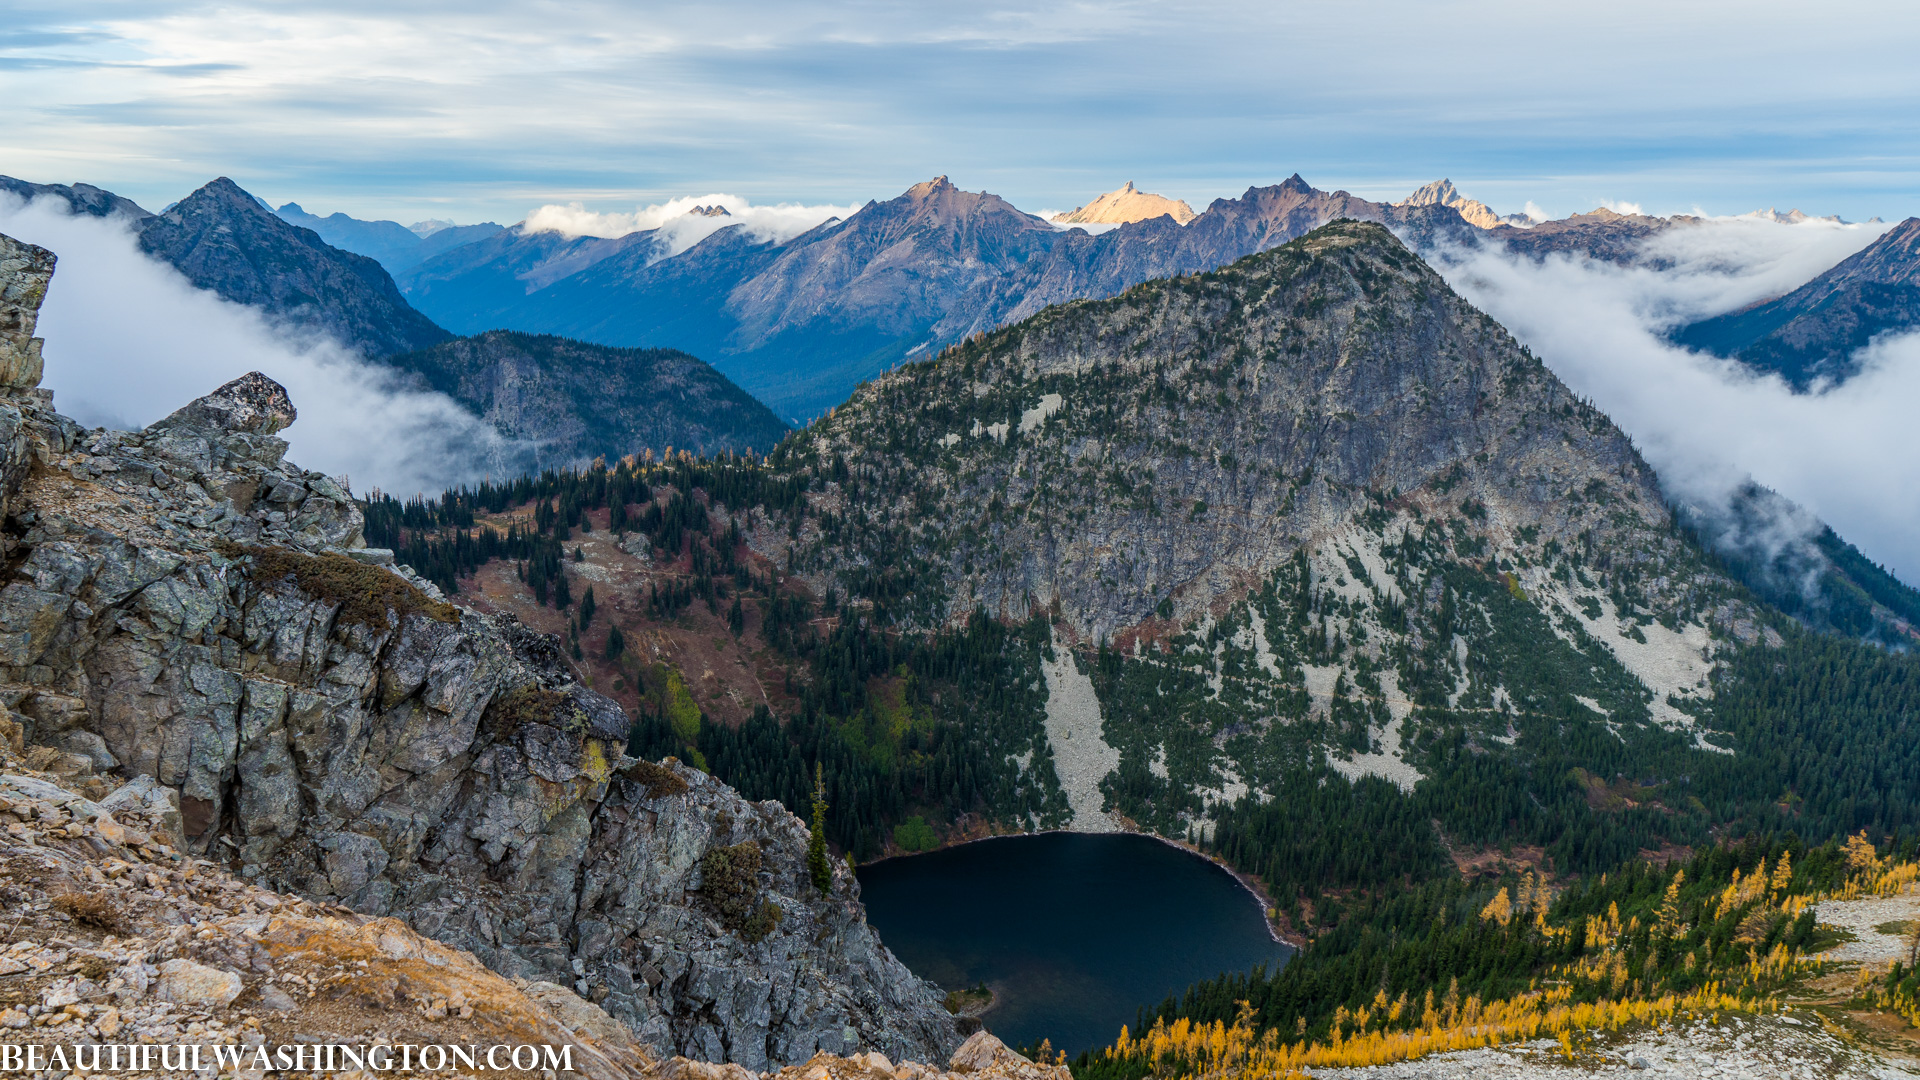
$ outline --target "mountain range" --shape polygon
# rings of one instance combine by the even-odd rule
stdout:
[[[421,247],[444,251],[503,232],[496,226],[432,228],[424,238],[392,222],[362,222],[337,214],[323,220],[302,214],[293,203],[276,213],[225,177],[207,184],[157,215],[99,188],[32,184],[0,177],[0,188],[25,198],[56,197],[90,216],[120,215],[133,222],[141,251],[175,266],[194,285],[255,309],[299,334],[327,337],[376,362],[408,372],[420,386],[444,392],[532,451],[530,460],[544,467],[681,446],[706,452],[768,450],[786,431],[785,423],[698,358],[672,350],[618,348],[503,331],[458,340],[411,306],[375,257],[334,246],[298,220],[309,217],[336,238],[369,250],[404,246],[393,234],[401,232]]]
[[[1184,225],[1165,215],[1125,224],[1096,236],[1054,226],[988,193],[963,191],[941,176],[784,241],[760,240],[742,225],[721,229],[690,249],[666,259],[667,244],[644,231],[611,240],[518,229],[425,261],[398,279],[411,301],[442,324],[466,333],[497,325],[612,344],[672,346],[701,356],[788,418],[817,415],[843,400],[856,384],[897,363],[1070,299],[1111,295],[1142,281],[1214,268],[1292,239],[1337,217],[1379,220],[1426,231],[1471,228],[1448,206],[1397,207],[1315,190],[1298,177],[1213,204]]]
[[[931,832],[941,841],[1051,828],[1146,831],[1204,851],[1260,884],[1272,919],[1320,956],[1360,956],[1344,979],[1292,984],[1263,1002],[1261,1025],[1303,1044],[1372,1034],[1518,1014],[1555,977],[1557,1000],[1695,988],[1747,961],[1797,971],[1814,917],[1752,904],[1790,890],[1820,866],[1854,889],[1878,890],[1879,837],[1920,827],[1920,664],[1906,651],[1920,595],[1826,553],[1865,597],[1866,627],[1824,634],[1769,600],[1666,495],[1628,437],[1421,259],[1421,243],[1536,233],[1468,224],[1457,206],[1373,204],[1292,181],[1212,204],[1185,227],[1162,215],[1092,237],[937,180],[781,243],[730,228],[669,259],[648,233],[595,243],[507,230],[421,262],[446,300],[468,283],[548,302],[634,288],[663,327],[721,314],[738,362],[808,359],[815,392],[854,371],[819,361],[865,342],[880,371],[768,454],[605,460],[412,503],[361,499],[283,459],[294,403],[264,376],[239,378],[138,433],[81,429],[41,392],[34,319],[54,258],[0,239],[0,488],[11,574],[0,591],[0,680],[9,744],[104,798],[137,773],[156,824],[174,812],[181,868],[141,878],[153,892],[227,869],[335,912],[394,917],[534,989],[556,979],[655,1048],[734,1066],[675,1065],[680,1080],[825,1061],[816,1052],[945,1056],[966,1028],[866,927],[854,878],[824,846],[871,858]],[[779,423],[690,356],[485,330],[401,354],[402,367],[508,426],[554,411],[638,425],[657,385],[773,438]],[[220,180],[140,227],[143,247],[258,306],[325,325],[314,295],[387,298],[357,262]],[[1581,931],[1548,926],[1545,875],[1613,884],[1646,921],[1595,903]],[[104,826],[80,803],[51,794],[72,816],[18,815],[0,843],[47,844],[33,865]],[[1619,230],[1674,228],[1592,215],[1538,242],[1602,247]],[[1712,891],[1687,895],[1646,856],[1698,851]],[[193,960],[258,975],[276,962],[266,947]],[[367,921],[379,950],[447,958]],[[349,992],[394,1007],[400,980]],[[220,935],[200,929],[166,947],[211,949]],[[870,1054],[869,1076],[919,1076]],[[334,314],[379,327],[365,303]],[[1735,855],[1721,837],[1766,837]]]
[[[421,222],[409,227],[389,220],[366,221],[338,212],[322,217],[308,213],[296,203],[288,202],[274,212],[289,223],[312,230],[333,247],[374,258],[391,273],[399,273],[428,258],[462,245],[484,239],[504,230],[492,222],[461,226],[438,222]]]

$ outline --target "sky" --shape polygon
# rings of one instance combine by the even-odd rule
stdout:
[[[1195,205],[1299,173],[1317,186],[1382,199],[1443,176],[1505,213],[1532,203],[1554,216],[1624,201],[1658,212],[1740,213],[1769,205],[1860,219],[1909,215],[1920,176],[1920,8],[1887,2],[1724,3],[1624,0],[1601,6],[1491,0],[1344,0],[935,4],[893,0],[680,3],[302,0],[14,0],[0,8],[0,172],[38,182],[90,181],[157,209],[219,174],[270,200],[368,218],[516,221],[550,203],[610,214],[715,190],[763,203],[856,205],[940,173],[1031,210],[1069,208],[1128,180]]]

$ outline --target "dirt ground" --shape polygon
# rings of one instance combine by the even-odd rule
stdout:
[[[584,682],[634,713],[644,697],[641,666],[660,663],[680,671],[695,702],[716,722],[737,727],[760,704],[782,715],[798,709],[798,700],[787,692],[790,678],[803,681],[806,671],[768,648],[760,632],[761,610],[753,597],[744,598],[745,632],[736,640],[725,621],[731,595],[710,612],[704,600],[696,600],[670,621],[648,617],[649,589],[693,578],[688,557],[658,564],[645,553],[645,538],[629,533],[625,550],[607,527],[607,510],[589,512],[594,529],[567,540],[565,566],[575,610],[589,585],[595,593],[596,615],[580,636],[582,659],[570,661]],[[519,580],[513,561],[494,560],[461,582],[461,602],[485,612],[510,612],[530,627],[568,640],[569,613],[536,602],[529,586]],[[511,524],[529,525],[530,511],[483,517],[480,523],[503,531]],[[620,626],[628,655],[617,662],[605,658],[606,641],[613,625]],[[772,564],[742,548],[743,558],[759,577],[776,572]],[[798,580],[783,581],[783,590],[806,594]],[[577,548],[583,561],[571,559]]]

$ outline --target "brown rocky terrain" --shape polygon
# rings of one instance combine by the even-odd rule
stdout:
[[[35,1045],[45,1054],[97,1044],[199,1046],[208,1065],[226,1055],[230,1075],[260,1077],[261,1061],[327,1044],[388,1048],[398,1062],[400,1045],[537,1046],[544,1055],[535,1069],[484,1070],[551,1078],[559,1061],[592,1080],[941,1080],[964,1075],[985,1080],[1068,1080],[1062,1067],[1032,1064],[980,1031],[943,1068],[889,1060],[878,1052],[814,1055],[794,1065],[761,1071],[664,1055],[568,984],[499,975],[473,956],[421,935],[402,921],[271,891],[211,860],[189,855],[174,792],[145,778],[128,783],[37,769],[33,765],[67,765],[56,752],[25,746],[28,718],[0,711],[0,894],[9,906],[0,946],[0,1044]],[[139,1070],[164,1077],[205,1075],[162,1067]],[[381,1071],[409,1075],[429,1070],[397,1067]],[[344,1066],[333,1075],[365,1075]]]

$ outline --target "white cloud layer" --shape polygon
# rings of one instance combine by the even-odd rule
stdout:
[[[1588,397],[1632,436],[1673,496],[1715,505],[1748,476],[1799,503],[1909,582],[1920,581],[1920,458],[1913,454],[1913,403],[1920,400],[1920,334],[1887,338],[1870,348],[1863,373],[1837,387],[1796,395],[1779,378],[1755,376],[1735,363],[1672,346],[1663,333],[1676,325],[1789,291],[1869,243],[1887,227],[1812,221],[1790,225],[1749,218],[1713,220],[1697,228],[1671,230],[1650,244],[1648,254],[1673,260],[1673,268],[1623,267],[1585,259],[1551,258],[1542,264],[1489,251],[1459,254],[1442,272],[1463,295],[1508,327],[1576,392]]]
[[[141,254],[127,222],[70,215],[63,200],[0,197],[0,232],[54,251],[59,261],[39,319],[38,334],[45,339],[45,386],[54,390],[60,411],[88,425],[137,430],[248,371],[261,371],[286,386],[300,417],[282,436],[290,443],[289,459],[301,466],[349,479],[362,494],[375,485],[395,495],[436,494],[445,486],[517,470],[523,452],[445,395],[401,387],[393,372],[365,362],[330,340],[296,336],[271,325],[256,311],[194,287],[172,267]]]
[[[694,197],[681,197],[626,212],[593,212],[579,202],[544,205],[528,214],[524,225],[531,231],[554,231],[570,236],[620,237],[636,231],[662,230],[661,237],[669,242],[668,256],[682,252],[722,228],[743,224],[751,235],[762,241],[782,241],[805,232],[832,218],[846,218],[860,209],[860,203],[844,206],[785,203],[757,206],[742,196],[718,193]],[[696,208],[722,206],[729,212],[724,216],[693,213]]]

